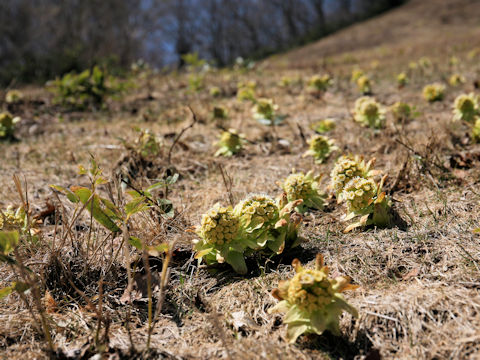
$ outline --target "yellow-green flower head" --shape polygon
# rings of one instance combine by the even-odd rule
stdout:
[[[458,65],[459,61],[459,59],[455,56],[451,56],[449,60],[449,64],[450,66],[454,66]]]
[[[316,132],[319,133],[323,133],[328,132],[336,128],[336,124],[335,120],[331,119],[324,119],[322,120],[316,121],[315,123],[311,124],[310,128]]]
[[[449,85],[455,87],[464,84],[466,81],[465,77],[459,74],[455,74],[451,75],[448,82],[449,82]]]
[[[23,94],[21,91],[17,90],[11,90],[7,92],[5,98],[6,103],[11,104],[20,102],[23,98]]]
[[[371,93],[371,82],[370,78],[366,75],[363,75],[357,79],[356,83],[359,90],[362,94],[367,94]]]
[[[332,152],[338,149],[334,144],[334,140],[330,139],[327,137],[320,135],[315,135],[308,140],[309,150],[305,154],[305,156],[309,156],[309,155],[314,157],[316,163],[323,163],[329,156]]]
[[[213,109],[213,118],[218,119],[224,119],[228,117],[227,112],[225,108],[221,106],[215,106]]]
[[[390,108],[393,115],[396,121],[399,122],[407,120],[409,120],[412,114],[412,109],[409,104],[401,102],[396,102]]]
[[[427,57],[421,57],[418,61],[419,66],[423,68],[428,68],[432,66],[432,64],[431,60]]]
[[[13,117],[9,112],[4,112],[0,113],[0,139],[5,138],[9,138],[13,136],[15,124],[19,122],[21,118],[17,117]]]
[[[292,81],[292,79],[286,76],[284,76],[284,78],[283,76],[279,82],[279,86],[283,87],[287,87],[291,85]]]
[[[337,161],[331,173],[331,185],[336,194],[338,200],[340,200],[342,193],[346,184],[352,179],[356,177],[369,178],[370,163],[365,165],[365,162],[357,156],[353,157],[353,156],[348,155],[346,156],[341,156]]]
[[[139,137],[136,142],[139,150],[142,156],[156,156],[160,153],[162,145],[162,140],[154,134],[148,129],[144,130],[140,130],[141,133]]]
[[[201,224],[197,232],[204,242],[216,246],[222,246],[236,240],[238,236],[240,223],[238,218],[235,216],[231,207],[222,207],[217,205],[212,208],[202,217]]]
[[[25,218],[26,214],[24,208],[20,206],[16,211],[11,204],[4,211],[0,210],[0,230],[9,230],[22,229],[25,224]]]
[[[239,152],[242,148],[244,140],[242,135],[237,133],[237,131],[233,129],[229,129],[229,131],[225,131],[220,134],[219,140],[216,144],[220,148],[215,154],[215,156],[231,156]]]
[[[311,77],[308,83],[309,86],[319,91],[326,91],[328,88],[332,83],[333,82],[329,74],[325,74],[323,75],[315,75]]]
[[[235,216],[239,219],[242,227],[246,233],[245,237],[252,242],[249,246],[255,248],[260,248],[265,245],[266,241],[270,239],[269,232],[274,226],[279,219],[279,209],[274,199],[266,195],[258,194],[252,194],[235,206],[234,211]]]
[[[354,290],[358,286],[351,285],[349,278],[340,276],[334,279],[329,278],[329,268],[323,265],[323,258],[317,254],[315,269],[305,269],[296,258],[292,264],[297,272],[290,281],[281,281],[278,287],[272,293],[280,302],[268,312],[288,312],[288,316],[283,320],[288,326],[287,336],[291,342],[295,342],[296,338],[303,333],[311,333],[322,334],[324,330],[329,330],[335,334],[339,335],[339,318],[344,309],[356,317],[358,314],[357,310],[347,303],[341,293],[347,290]]]
[[[365,75],[364,71],[360,69],[357,68],[352,71],[351,80],[353,82],[357,82],[357,80],[361,77]]]
[[[458,120],[466,121],[472,123],[474,122],[475,118],[479,111],[479,105],[475,94],[471,93],[469,94],[464,94],[460,95],[455,99],[453,107],[454,121],[460,121]]]
[[[408,77],[406,73],[404,72],[402,72],[397,75],[397,83],[398,85],[403,87],[404,86],[408,83]]]
[[[255,118],[258,119],[258,118],[263,119],[273,120],[275,115],[275,111],[278,109],[278,105],[274,104],[273,100],[271,99],[265,98],[261,98],[257,100],[256,104],[252,110]]]
[[[413,61],[412,60],[409,64],[409,69],[412,70],[416,70],[418,67],[418,63],[417,63]]]
[[[221,94],[221,89],[219,88],[220,87],[215,86],[211,87],[209,91],[211,96],[214,97],[219,97]]]
[[[445,90],[445,86],[443,84],[437,83],[433,83],[435,84],[430,84],[425,86],[423,90],[423,95],[425,99],[426,100],[430,102],[440,101],[443,99]]]
[[[346,184],[343,191],[343,196],[347,203],[348,208],[349,212],[353,212],[356,213],[361,211],[373,203],[373,199],[377,192],[377,188],[375,182],[371,179],[367,179],[359,177],[355,177]]]
[[[312,172],[308,172],[306,175],[302,172],[298,173],[293,173],[286,178],[282,185],[282,188],[285,192],[287,196],[287,201],[290,202],[302,199],[304,201],[297,207],[297,211],[301,213],[305,212],[309,208],[322,210],[325,205],[325,199],[326,195],[320,191],[319,176],[315,177]]]
[[[478,117],[477,117],[473,127],[472,128],[471,136],[473,141],[477,143],[479,143],[480,141],[480,118]]]
[[[354,108],[354,115],[353,113],[354,120],[360,123],[364,126],[374,128],[381,128],[384,126],[386,117],[385,116],[386,111],[384,107],[375,100],[374,98],[365,96],[360,98],[356,100]]]

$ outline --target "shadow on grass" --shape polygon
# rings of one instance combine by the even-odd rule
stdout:
[[[380,360],[381,358],[379,351],[373,347],[373,345],[364,332],[359,332],[354,343],[345,336],[336,336],[327,331],[320,336],[316,335],[309,335],[306,337],[307,341],[301,342],[298,345],[300,349],[318,350],[324,353],[328,354],[329,358],[334,359],[353,359],[359,356],[365,356],[365,360]]]

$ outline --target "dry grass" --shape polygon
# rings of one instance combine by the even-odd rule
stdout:
[[[219,86],[226,96],[214,100],[207,91],[188,92],[186,75],[156,75],[149,81],[154,90],[149,95],[144,78],[120,101],[112,101],[107,112],[66,113],[51,104],[51,96],[41,88],[25,88],[26,102],[13,111],[24,119],[18,133],[19,142],[0,144],[3,156],[0,166],[0,205],[19,204],[11,175],[18,174],[28,185],[28,195],[34,214],[46,209],[46,200],[55,206],[56,212],[43,219],[40,243],[21,246],[26,264],[40,275],[42,294],[52,294],[48,309],[53,339],[66,358],[93,356],[95,332],[101,322],[100,339],[108,345],[105,356],[127,357],[132,344],[139,359],[147,341],[147,269],[139,254],[132,252],[135,273],[134,302],[128,307],[122,299],[127,283],[125,263],[121,255],[111,262],[122,238],[113,239],[84,213],[67,232],[75,208],[64,197],[56,198],[47,185],[89,185],[85,177],[77,174],[77,164],[86,164],[93,153],[109,179],[120,172],[130,171],[136,188],[143,188],[169,173],[178,172],[182,178],[168,190],[177,212],[174,220],[162,221],[152,214],[135,217],[129,232],[151,243],[177,241],[161,315],[152,335],[150,357],[178,359],[226,358],[230,359],[391,358],[413,359],[478,358],[480,351],[480,254],[478,236],[472,232],[480,223],[478,183],[480,147],[465,140],[466,128],[451,125],[451,105],[458,94],[471,91],[480,71],[478,60],[468,60],[467,53],[478,44],[480,29],[471,22],[479,12],[478,3],[465,0],[445,1],[413,1],[391,13],[344,31],[305,48],[267,60],[245,74],[228,70],[206,75],[205,84]],[[310,123],[331,116],[338,125],[329,135],[341,149],[337,154],[350,152],[376,158],[376,168],[390,175],[385,186],[391,188],[396,210],[407,226],[342,233],[344,211],[332,198],[325,212],[308,212],[304,217],[303,236],[310,240],[294,251],[267,261],[250,260],[251,273],[243,278],[220,266],[215,274],[197,266],[191,248],[192,233],[184,231],[199,222],[201,214],[217,202],[228,204],[229,199],[219,166],[232,178],[232,196],[236,202],[250,192],[264,192],[274,196],[281,191],[275,182],[286,177],[292,168],[325,174],[322,182],[326,188],[335,156],[320,166],[301,156],[307,150],[299,131],[311,136]],[[266,312],[277,301],[269,294],[280,280],[292,276],[291,260],[296,257],[309,265],[320,251],[334,274],[350,275],[360,289],[345,296],[361,312],[358,320],[346,315],[341,320],[342,337],[329,335],[301,337],[296,345],[287,345],[281,319]],[[352,122],[350,112],[358,93],[349,80],[350,70],[358,64],[374,76],[374,96],[388,106],[399,100],[411,102],[419,113],[416,119],[401,128],[389,117],[387,128],[379,132],[363,128]],[[41,333],[17,295],[0,300],[0,358],[47,358]],[[238,102],[235,97],[236,81],[256,79],[260,96],[273,97],[288,118],[285,124],[276,128],[276,134],[252,120],[250,104]],[[236,128],[251,141],[240,155],[230,159],[214,158],[213,144],[219,132],[209,115],[215,103],[227,107],[230,117],[221,126]],[[163,156],[144,163],[125,150],[117,138],[134,139],[133,126],[147,128],[165,138]],[[332,74],[337,83],[320,99],[298,84],[283,89],[276,84],[285,76],[307,79],[323,66]],[[461,72],[469,81],[458,88],[448,88],[444,102],[428,104],[421,98],[421,88],[429,82],[446,80],[453,71]],[[430,56],[434,68],[413,77],[405,89],[396,89],[395,75],[421,56]],[[200,120],[184,134],[172,152],[172,164],[167,164],[168,149],[176,135],[191,122],[190,105]],[[162,258],[149,258],[154,284],[158,283]],[[1,267],[0,287],[7,284],[16,277],[5,267]],[[454,71],[447,63],[451,54],[462,60]],[[86,245],[90,240],[97,251],[86,256]],[[373,70],[371,62],[379,59],[379,66]],[[274,137],[285,140],[275,146]]]

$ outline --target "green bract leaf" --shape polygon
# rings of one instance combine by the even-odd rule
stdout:
[[[86,208],[99,223],[104,226],[109,230],[113,232],[121,232],[121,229],[117,225],[114,220],[113,215],[111,211],[107,209],[107,211],[101,207],[101,201],[99,196],[95,194],[92,196],[91,190],[87,188],[75,186],[71,188],[72,192],[75,193],[83,204],[87,204]]]

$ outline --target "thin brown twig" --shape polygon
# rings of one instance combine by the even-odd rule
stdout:
[[[180,138],[184,135],[185,132],[191,128],[197,123],[198,119],[195,113],[192,108],[189,105],[188,107],[192,114],[193,118],[193,120],[187,127],[183,128],[174,140],[169,150],[167,160],[167,162],[170,166],[171,162],[171,157],[173,149],[178,142]]]

